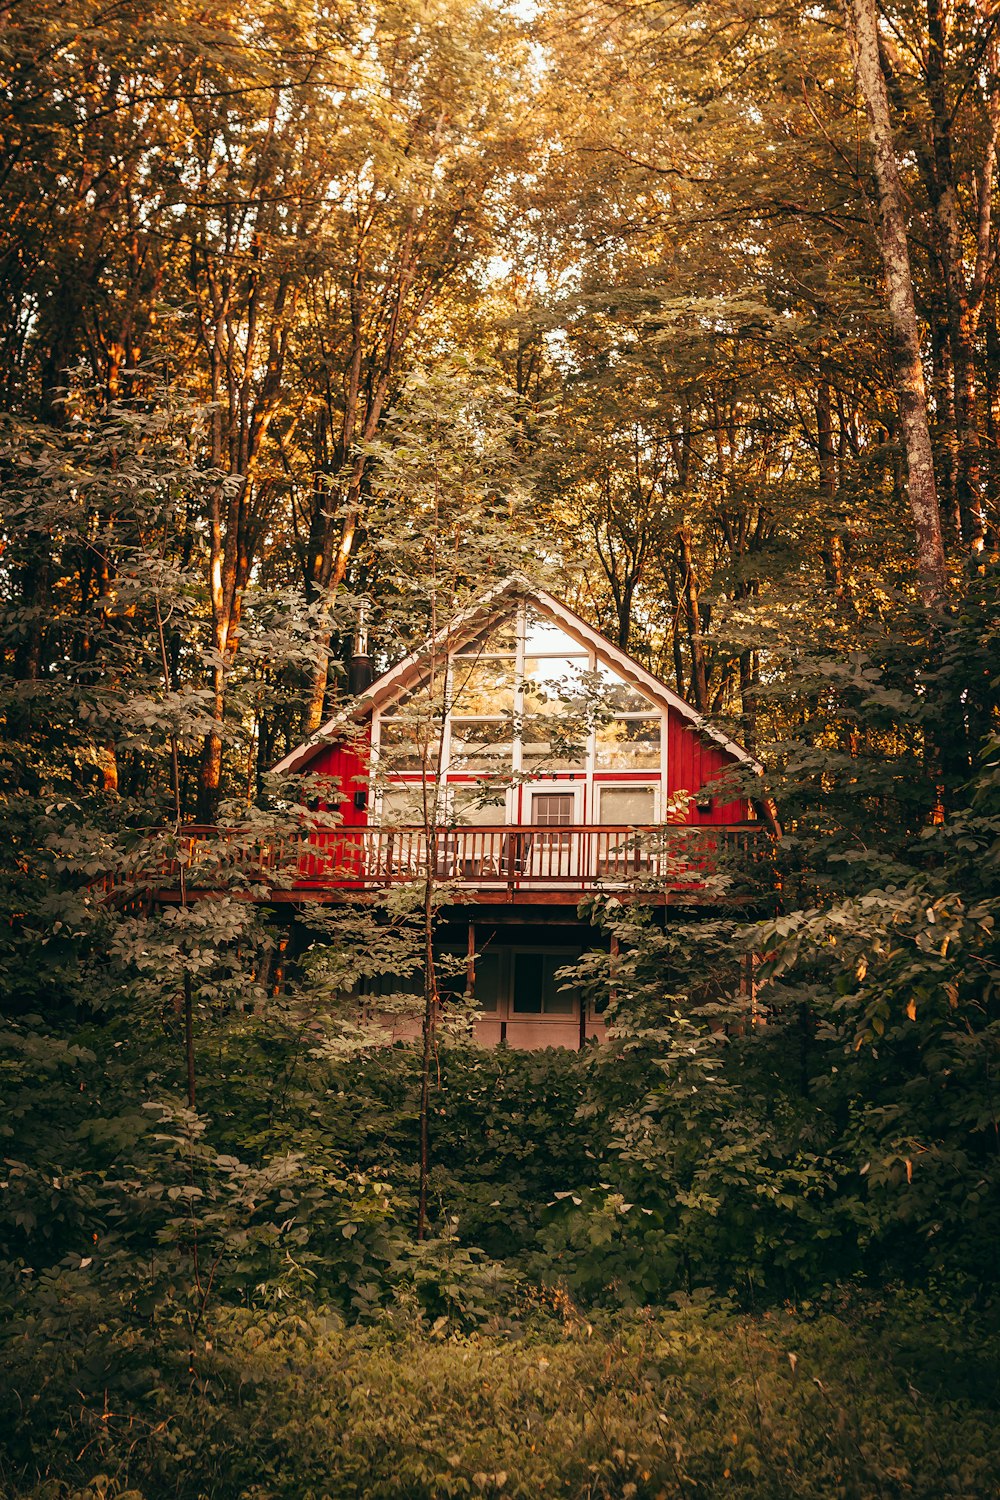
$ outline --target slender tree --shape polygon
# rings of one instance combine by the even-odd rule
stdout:
[[[927,397],[906,226],[906,205],[895,152],[886,84],[880,56],[878,15],[875,0],[849,0],[846,10],[858,81],[867,116],[878,202],[878,243],[884,269],[887,303],[892,335],[890,344],[907,472],[908,497],[915,530],[920,594],[926,606],[938,602],[945,588],[946,570],[929,422]]]

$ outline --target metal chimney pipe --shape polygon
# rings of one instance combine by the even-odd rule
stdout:
[[[351,695],[358,696],[365,692],[374,679],[374,670],[368,648],[367,605],[364,601],[359,604],[357,626],[355,634],[353,652],[349,665],[348,684]]]

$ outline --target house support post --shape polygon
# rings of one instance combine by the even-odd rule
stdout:
[[[466,968],[466,1002],[471,1006],[475,999],[475,954],[476,946],[475,923],[468,921]],[[470,1015],[470,1025],[474,1025],[474,1021]]]

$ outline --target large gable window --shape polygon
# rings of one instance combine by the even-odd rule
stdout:
[[[382,777],[442,774],[458,783],[484,777],[495,783],[598,772],[660,772],[662,711],[659,704],[603,659],[597,650],[533,606],[522,604],[506,618],[491,624],[440,661],[435,695],[420,686],[379,714],[375,728]]]

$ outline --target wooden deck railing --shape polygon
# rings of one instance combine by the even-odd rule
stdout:
[[[302,893],[371,890],[425,879],[428,874],[465,892],[598,891],[636,884],[649,889],[693,891],[729,869],[749,870],[770,862],[771,842],[760,824],[715,826],[660,825],[653,827],[580,825],[564,828],[465,826],[428,831],[413,826],[307,830],[271,837],[255,831],[189,826],[178,835],[154,835],[131,867],[100,882],[108,890],[140,886],[148,890],[177,891],[183,885],[190,893],[244,884]]]

